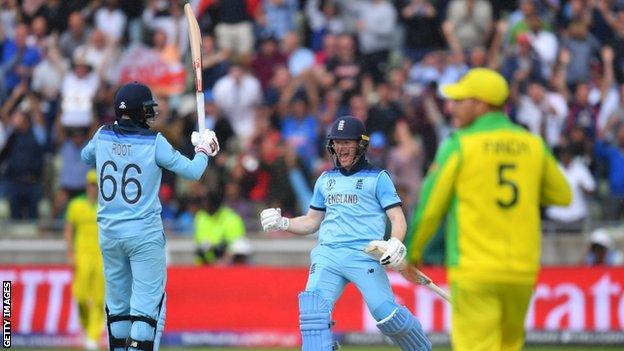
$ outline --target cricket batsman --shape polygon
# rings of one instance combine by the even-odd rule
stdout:
[[[161,207],[158,197],[161,179],[161,169],[165,168],[186,178],[197,180],[201,177],[208,163],[208,157],[217,155],[219,144],[213,131],[206,130],[200,133],[194,132],[191,139],[195,146],[195,155],[192,161],[177,152],[160,133],[150,130],[148,121],[156,116],[155,108],[156,104],[149,88],[141,83],[135,82],[123,86],[117,91],[114,102],[117,119],[115,123],[101,127],[81,152],[83,162],[96,165],[99,188],[97,220],[99,229],[99,240],[103,258],[106,289],[105,298],[110,350],[158,350],[165,319],[165,287],[166,275],[165,252],[165,236],[160,215]]]
[[[299,294],[299,317],[303,351],[328,351],[337,349],[337,344],[333,342],[331,328],[331,313],[334,305],[348,283],[353,282],[362,294],[369,310],[377,322],[378,328],[404,350],[419,351],[431,350],[431,344],[418,321],[407,308],[396,303],[384,266],[395,267],[405,258],[406,249],[402,242],[406,229],[406,223],[401,206],[401,201],[387,172],[370,166],[365,157],[369,139],[363,123],[354,117],[339,117],[334,123],[327,138],[327,150],[334,160],[336,168],[322,174],[316,181],[309,210],[306,215],[290,219],[281,216],[280,208],[264,209],[260,215],[264,231],[284,230],[295,234],[304,235],[319,232],[318,245],[311,251],[311,264],[307,285],[304,291]],[[363,251],[370,241],[383,240],[386,226],[386,215],[392,225],[391,237],[387,242],[387,251],[378,262]]]
[[[97,220],[96,222],[98,196],[97,175],[94,169],[87,173],[86,195],[74,198],[69,202],[66,213],[66,222],[64,230],[64,235],[66,243],[68,260],[74,267],[74,278],[72,288],[72,292],[78,307],[80,323],[85,333],[85,350],[98,350],[98,344],[104,325],[104,278],[102,256],[99,250]]]
[[[443,217],[448,213],[446,232],[446,262],[451,291],[452,313],[451,343],[454,351],[520,351],[524,342],[524,321],[540,267],[541,232],[540,205],[568,205],[571,200],[571,190],[563,174],[543,140],[511,122],[501,109],[508,97],[508,84],[500,74],[490,69],[474,68],[455,84],[442,86],[442,93],[451,102],[451,111],[457,130],[439,147],[434,161],[425,179],[418,206],[414,213],[408,237],[408,261],[414,265],[420,264],[424,247],[435,233]]]

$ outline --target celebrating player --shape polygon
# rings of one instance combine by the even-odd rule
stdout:
[[[67,209],[64,235],[66,243],[68,260],[74,267],[74,278],[72,288],[72,292],[78,306],[80,323],[85,333],[85,350],[97,350],[104,322],[104,282],[102,257],[98,245],[98,231],[96,218],[98,197],[97,176],[95,170],[90,170],[87,175],[86,195],[77,197],[70,201]]]
[[[501,75],[490,69],[477,68],[471,70],[457,83],[441,87],[446,98],[451,99],[451,112],[458,130],[441,145],[424,183],[418,207],[414,214],[408,239],[408,261],[416,265],[421,261],[422,250],[436,231],[444,215],[448,212],[446,236],[448,274],[451,288],[452,324],[451,338],[454,351],[513,351],[521,349],[524,341],[524,320],[537,276],[540,260],[540,205],[567,205],[571,199],[571,191],[563,174],[542,139],[513,124],[501,110],[508,96],[508,85]]]
[[[118,90],[114,101],[117,120],[114,124],[101,127],[82,151],[82,160],[89,164],[95,164],[99,180],[98,222],[100,246],[103,256],[106,287],[105,297],[110,350],[158,350],[165,319],[165,236],[160,215],[161,207],[158,197],[162,167],[187,178],[200,179],[208,163],[208,156],[215,156],[220,149],[214,132],[207,130],[191,135],[196,154],[192,162],[175,150],[161,134],[149,129],[148,120],[155,117],[155,102],[148,87],[136,82],[125,85]]]
[[[417,351],[431,350],[431,344],[424,333],[420,324],[407,308],[396,303],[383,265],[394,267],[404,259],[406,250],[402,242],[406,229],[406,224],[399,197],[387,172],[370,166],[365,157],[369,139],[362,121],[349,116],[339,118],[335,121],[328,136],[327,149],[337,166],[332,171],[324,172],[316,181],[309,211],[306,215],[290,219],[281,216],[280,208],[269,208],[261,212],[261,221],[264,231],[284,230],[295,234],[304,235],[319,231],[319,242],[311,253],[311,265],[306,290],[299,294],[299,306],[300,326],[304,351],[327,351],[335,348],[330,328],[332,308],[348,282],[353,282],[363,295],[369,310],[378,323],[378,328],[404,350]],[[377,262],[362,251],[371,241],[383,239],[386,226],[386,214],[392,224],[391,237],[388,241],[386,254]]]

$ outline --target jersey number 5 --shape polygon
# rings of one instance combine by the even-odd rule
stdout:
[[[516,182],[505,177],[505,171],[511,171],[517,168],[515,164],[499,164],[498,169],[498,185],[502,187],[510,187],[512,194],[511,198],[507,200],[497,199],[496,201],[499,207],[506,209],[512,207],[517,203],[519,194],[519,189]]]
[[[141,169],[138,165],[131,163],[125,167],[122,174],[121,191],[122,196],[125,202],[132,204],[137,203],[142,194],[142,188],[140,182],[135,178],[126,176],[130,169],[135,169],[138,174],[142,173]],[[117,182],[113,176],[109,174],[104,176],[104,172],[109,164],[115,173],[119,170],[115,162],[109,160],[103,163],[100,173],[100,193],[103,199],[108,202],[113,200],[117,193]],[[127,187],[131,183],[135,185],[137,190],[136,194],[133,198],[129,198],[126,191]],[[104,182],[109,180],[112,184],[113,191],[108,196],[104,192]]]

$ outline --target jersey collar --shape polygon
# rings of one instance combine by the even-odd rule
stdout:
[[[364,156],[362,156],[350,170],[346,170],[345,168],[341,167],[336,167],[340,172],[341,174],[345,176],[349,176],[354,174],[370,165]]]
[[[118,128],[122,131],[126,133],[138,133],[143,132],[147,129],[149,129],[149,126],[147,124],[135,121],[135,120],[125,118],[123,119],[119,119],[117,122]]]
[[[491,111],[493,112],[488,112],[480,116],[471,124],[466,128],[481,128],[485,127],[494,126],[507,125],[512,123],[507,116],[501,111]]]

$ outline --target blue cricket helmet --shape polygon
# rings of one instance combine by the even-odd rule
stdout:
[[[342,116],[335,120],[327,137],[326,149],[332,157],[336,155],[333,143],[334,140],[354,140],[358,142],[356,154],[356,161],[365,154],[369,144],[369,138],[366,133],[366,129],[362,121],[352,116]],[[334,163],[338,163],[336,159]]]
[[[154,107],[158,105],[154,99],[151,90],[145,85],[136,81],[122,86],[116,93],[114,103],[117,118],[121,118],[122,115],[126,115],[138,121],[143,121],[148,118],[152,118],[156,115]]]

